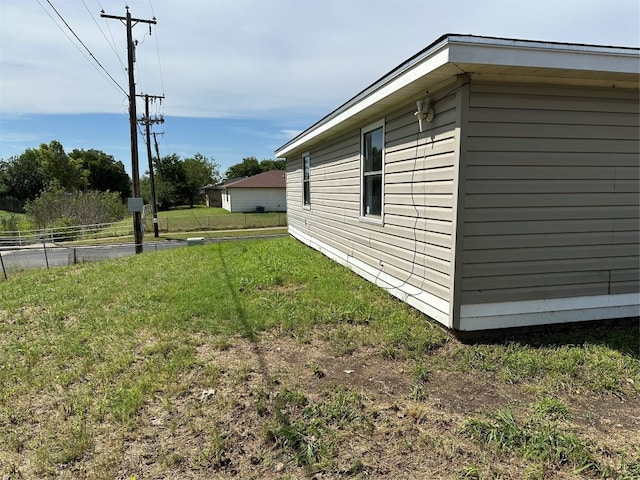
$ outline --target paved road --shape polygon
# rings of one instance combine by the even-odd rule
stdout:
[[[60,266],[120,257],[135,254],[133,245],[78,246],[72,247],[65,247],[47,244],[46,249],[41,246],[17,250],[5,250],[0,252],[6,270],[38,268],[46,268],[48,263],[49,267]],[[187,242],[173,241],[162,242],[145,244],[144,251],[154,251],[185,246]]]
[[[63,266],[131,255],[135,253],[134,246],[129,244],[66,247],[54,244],[48,244],[44,247],[37,244],[27,248],[23,248],[18,250],[0,249],[0,256],[7,272],[23,269],[44,268],[58,266]],[[144,253],[188,246],[186,240],[171,240],[158,242],[148,242],[144,244]],[[205,243],[247,239],[247,237],[239,237],[235,238],[206,238]],[[260,236],[260,238],[281,237],[285,235]],[[0,280],[3,274],[0,266]]]

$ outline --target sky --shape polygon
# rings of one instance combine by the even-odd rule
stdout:
[[[640,45],[640,1],[631,0],[182,0],[0,0],[0,159],[6,159],[53,140],[59,140],[66,150],[96,148],[123,162],[131,174],[131,165],[126,38],[126,28],[120,20],[101,18],[100,11],[113,16],[125,16],[127,5],[133,18],[149,20],[155,17],[157,24],[137,23],[132,32],[137,43],[135,68],[136,94],[166,97],[150,104],[151,117],[164,117],[164,123],[152,126],[157,133],[160,155],[178,154],[183,159],[200,153],[218,164],[222,173],[245,157],[274,158],[273,151],[445,33],[468,34],[547,41],[636,47]],[[139,134],[139,172],[147,170],[146,140]],[[144,113],[144,100],[137,100],[138,117]]]

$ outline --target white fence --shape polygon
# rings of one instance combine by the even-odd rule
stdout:
[[[89,225],[50,228],[34,230],[20,231],[10,231],[0,232],[0,247],[15,246],[24,246],[41,242],[58,242],[74,240],[81,240],[99,238],[124,236],[133,234],[133,227],[130,223],[120,222],[113,223],[104,223]]]

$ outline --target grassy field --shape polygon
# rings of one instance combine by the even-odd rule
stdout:
[[[286,226],[286,213],[275,212],[257,213],[233,213],[221,208],[214,208],[198,206],[192,209],[184,208],[158,212],[158,224],[160,232],[224,230]],[[152,215],[147,215],[145,221],[146,231],[153,231]]]
[[[183,479],[243,478],[248,479],[348,478],[409,479],[525,479],[640,478],[640,364],[638,321],[631,321],[505,334],[504,338],[464,343],[378,288],[290,238],[212,244],[45,271],[25,271],[0,285],[0,478]]]
[[[165,211],[158,212],[158,223],[160,232],[165,233],[200,231],[228,230],[276,227],[285,227],[287,223],[286,218],[286,213],[282,212],[248,213],[233,213],[220,208],[212,208],[201,206],[197,206],[192,209],[186,207]],[[11,230],[16,226],[19,231],[33,228],[25,214],[15,214],[0,209],[0,231]],[[115,229],[119,232],[132,226],[132,220],[130,214],[124,219],[114,225]],[[147,214],[145,220],[145,228],[147,232],[153,231],[153,218],[151,214]],[[15,219],[15,225],[8,223],[11,218]],[[4,228],[5,224],[11,228]]]

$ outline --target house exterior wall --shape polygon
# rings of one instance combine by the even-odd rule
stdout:
[[[360,219],[360,128],[354,129],[308,150],[296,152],[287,157],[287,204],[289,231],[295,237],[339,262],[449,327],[452,296],[452,277],[455,182],[458,138],[457,131],[457,94],[455,90],[439,99],[436,118],[423,133],[419,133],[414,100],[381,116],[363,121],[361,127],[384,118],[384,208],[382,225]],[[310,205],[303,205],[302,156],[310,154]]]
[[[638,315],[639,277],[639,99],[637,90],[472,82],[470,88],[464,160],[464,198],[460,218],[464,218],[460,277],[460,318],[456,327],[465,330]]]
[[[281,212],[286,212],[286,194],[284,188],[229,188],[222,191],[222,208],[234,212],[255,212],[258,206],[264,207],[264,211]]]

